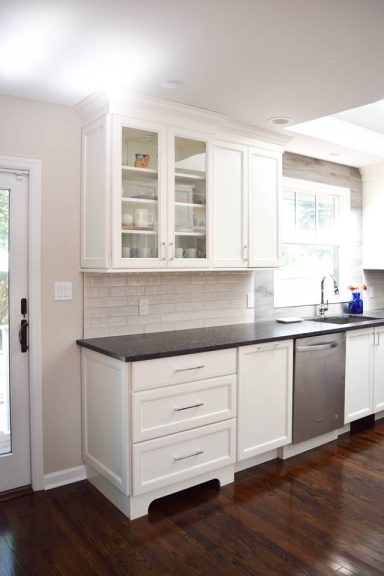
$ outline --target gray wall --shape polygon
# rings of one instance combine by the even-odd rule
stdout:
[[[80,465],[82,461],[81,451],[80,384],[80,353],[74,341],[82,335],[83,297],[83,278],[80,272],[80,138],[81,134],[80,121],[74,110],[65,107],[46,104],[18,98],[0,96],[0,154],[14,156],[40,159],[42,163],[42,228],[41,232],[42,246],[41,256],[42,324],[42,374],[44,453],[44,472],[48,473]],[[54,281],[73,281],[73,300],[60,302],[54,301]]]
[[[351,251],[355,256],[351,264],[351,282],[363,281],[362,260],[362,184],[359,169],[347,166],[290,153],[284,153],[283,158],[283,176],[288,177],[313,181],[325,184],[351,188],[351,213],[350,224],[353,228],[351,236],[355,239]],[[274,317],[294,315],[314,315],[316,311],[316,306],[309,306],[273,309],[273,271],[255,271],[255,319],[259,320]],[[343,305],[332,305],[329,311],[338,312],[343,310]],[[320,280],[319,282],[319,302],[320,300]]]

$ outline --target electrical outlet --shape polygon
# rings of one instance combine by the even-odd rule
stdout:
[[[368,289],[368,294],[369,298],[373,298],[375,295],[375,293],[374,286],[369,286]]]
[[[254,293],[248,293],[247,296],[247,308],[254,308]]]
[[[149,303],[147,299],[139,299],[139,316],[149,315]]]

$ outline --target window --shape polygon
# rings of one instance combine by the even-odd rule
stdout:
[[[331,288],[327,292],[327,299],[336,302],[348,298],[345,291],[347,282],[345,270],[348,258],[347,251],[348,246],[346,226],[350,201],[350,189],[321,184],[314,182],[287,178],[283,178],[282,215],[282,268],[275,272],[275,285],[274,289],[275,307],[316,304],[320,302],[320,281],[323,276],[332,273],[340,284],[340,296],[334,297]]]

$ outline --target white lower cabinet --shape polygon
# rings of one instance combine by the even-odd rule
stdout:
[[[292,393],[293,371],[293,340],[247,346],[239,348],[238,377],[238,415],[237,454],[238,460],[243,460],[272,450],[290,443],[292,436]]]
[[[138,442],[197,427],[227,419],[236,417],[236,374],[227,376],[150,390],[132,393],[131,398],[132,412],[132,442]]]
[[[346,337],[346,370],[345,393],[345,424],[372,414],[384,410],[384,327],[348,331]]]
[[[204,473],[209,472],[230,464],[234,465],[236,450],[235,442],[236,430],[236,420],[230,420],[184,432],[145,442],[134,444],[132,448],[132,463],[133,477],[132,494],[135,495],[153,491],[160,488],[188,479],[195,478]]]
[[[82,353],[83,427],[83,456],[87,466],[87,478],[108,498],[132,519],[147,514],[149,504],[157,498],[212,479],[218,479],[221,485],[233,482],[236,457],[236,425],[237,403],[236,349],[222,350],[150,360],[129,364],[83,348]]]

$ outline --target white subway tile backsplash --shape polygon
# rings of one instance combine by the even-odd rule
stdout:
[[[149,273],[103,274],[86,273],[84,285],[84,337],[92,337],[165,331],[179,329],[200,328],[206,326],[219,326],[234,323],[234,318],[239,322],[253,322],[253,311],[246,309],[246,294],[253,291],[253,272],[150,272]],[[138,310],[139,298],[144,296],[149,302],[149,315],[139,317]]]
[[[143,325],[135,325],[131,326],[121,326],[111,327],[109,330],[109,336],[114,336],[136,334],[144,333],[145,326]]]
[[[204,326],[204,321],[202,320],[188,320],[184,321],[176,322],[176,329],[190,329],[203,328]]]
[[[110,291],[110,295],[113,296],[124,296],[135,295],[139,296],[144,294],[144,286],[114,286],[109,289]]]

